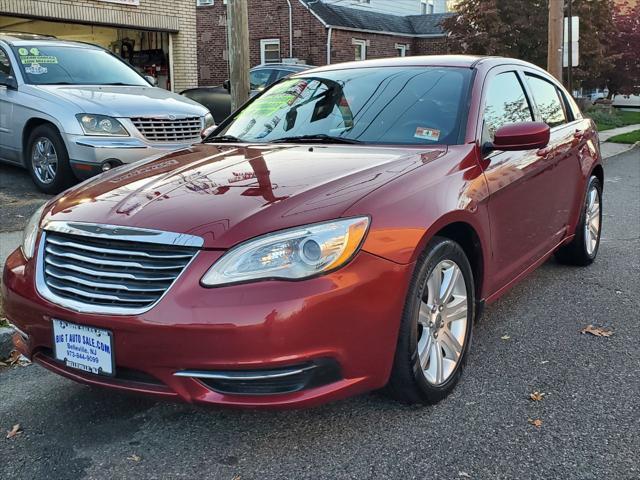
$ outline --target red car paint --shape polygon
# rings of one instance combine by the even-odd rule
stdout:
[[[478,299],[490,303],[551,255],[558,246],[572,240],[589,176],[602,171],[597,135],[591,121],[581,118],[552,129],[547,147],[484,155],[480,144],[484,87],[497,73],[516,69],[550,77],[528,64],[510,59],[465,57],[408,57],[367,62],[368,67],[436,65],[466,67],[475,69],[463,144],[450,146],[274,145],[203,144],[123,170],[112,171],[62,194],[45,209],[44,219],[89,222],[156,229],[201,236],[205,246],[160,302],[147,312],[136,316],[79,313],[51,303],[37,293],[34,281],[35,258],[27,261],[19,248],[6,260],[2,288],[5,314],[28,338],[16,335],[18,350],[55,372],[78,381],[187,401],[249,407],[305,407],[382,387],[389,379],[406,292],[416,258],[435,234],[454,230],[468,235],[478,254],[474,267]],[[270,280],[211,289],[200,286],[200,279],[226,249],[256,236],[294,226],[359,215],[371,217],[370,229],[359,253],[346,266],[327,275],[296,282]],[[342,380],[294,393],[270,395],[220,394],[197,380],[172,375],[180,369],[231,370],[274,368],[317,358],[333,358],[340,364]],[[162,384],[154,386],[93,375],[70,369],[42,354],[52,346],[51,318],[112,330],[117,368],[134,369],[156,377]],[[350,68],[348,64],[323,67],[327,69]]]

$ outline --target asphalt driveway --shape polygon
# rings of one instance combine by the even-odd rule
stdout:
[[[24,431],[10,439],[0,438],[0,479],[158,478],[266,479],[341,478],[464,479],[542,478],[565,479],[640,479],[640,332],[640,150],[635,150],[606,163],[604,235],[598,260],[590,268],[568,268],[549,261],[497,303],[488,308],[476,329],[470,359],[461,383],[450,398],[431,408],[406,407],[373,393],[307,411],[264,412],[226,410],[160,402],[84,387],[49,373],[37,365],[0,371],[0,429],[7,430],[19,423]],[[590,323],[614,331],[610,337],[597,337],[579,332]],[[543,400],[533,402],[529,395],[535,391],[544,392]],[[539,428],[530,423],[540,419]]]

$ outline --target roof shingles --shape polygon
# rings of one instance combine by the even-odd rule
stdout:
[[[411,36],[434,35],[446,35],[441,25],[442,20],[454,14],[449,13],[401,16],[357,9],[324,3],[316,0],[315,1],[305,0],[309,8],[329,27],[392,33]]]

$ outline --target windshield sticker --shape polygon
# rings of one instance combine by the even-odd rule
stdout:
[[[18,52],[20,56],[25,56],[29,54],[28,50],[25,48],[20,48],[19,47]]]
[[[39,49],[34,47],[30,49],[30,51],[31,55],[36,56],[40,55]]]
[[[43,67],[36,63],[35,63],[30,66],[26,67],[25,68],[25,72],[32,75],[40,75],[44,74],[48,72],[48,69],[45,67]]]
[[[440,137],[440,130],[434,129],[432,128],[418,127],[414,135],[415,138],[433,141],[438,141]]]
[[[54,56],[30,55],[28,56],[24,56],[20,57],[21,62],[23,65],[36,64],[58,64],[58,57]]]

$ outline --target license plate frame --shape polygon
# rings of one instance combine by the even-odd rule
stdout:
[[[109,377],[114,377],[116,373],[114,347],[114,336],[112,331],[105,329],[66,321],[58,319],[52,319],[52,334],[54,359],[63,363],[69,368],[86,373]],[[104,351],[104,346],[108,347],[108,352]],[[75,335],[78,337],[71,337],[67,335]],[[73,338],[73,342],[67,341]],[[110,357],[105,360],[105,356]],[[103,341],[107,339],[108,343]]]

